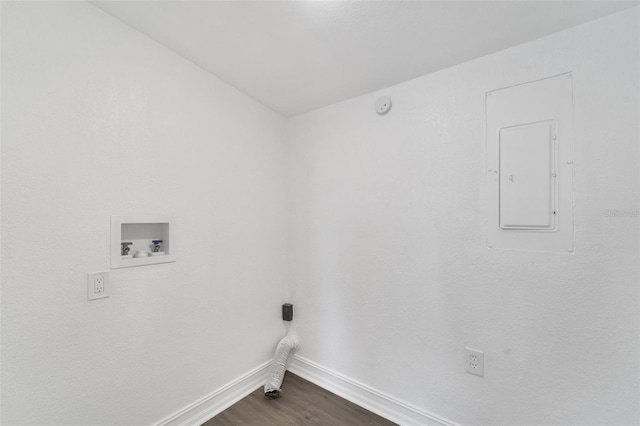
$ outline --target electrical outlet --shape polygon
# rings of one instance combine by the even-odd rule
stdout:
[[[98,272],[94,273],[89,273],[87,276],[87,294],[88,300],[92,300],[109,297],[108,288],[109,290],[109,272]]]
[[[466,372],[482,377],[484,377],[484,352],[466,347],[465,350],[465,358]]]

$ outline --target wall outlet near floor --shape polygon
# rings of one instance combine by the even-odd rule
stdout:
[[[466,372],[482,377],[484,377],[484,352],[466,347],[465,348],[465,358]]]
[[[89,273],[87,276],[87,296],[88,300],[92,300],[109,297],[109,271],[103,272]]]

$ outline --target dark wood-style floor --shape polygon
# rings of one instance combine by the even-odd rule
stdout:
[[[358,426],[391,426],[395,424],[287,371],[282,387],[282,396],[278,399],[268,400],[264,399],[264,391],[262,387],[205,423],[201,426],[264,426],[268,425],[279,426],[315,425]]]

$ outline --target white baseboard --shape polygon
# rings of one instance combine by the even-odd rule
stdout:
[[[438,426],[458,426],[457,424],[419,409],[311,361],[294,354],[289,364],[289,371],[395,423],[405,426],[421,425]],[[198,426],[205,422],[248,395],[264,384],[271,361],[269,361],[186,407],[159,422],[154,426]]]
[[[191,426],[200,425],[248,395],[264,384],[271,361],[269,361],[254,369],[242,376],[159,422],[154,426]]]
[[[288,370],[305,379],[372,412],[400,425],[456,426],[455,423],[419,409],[365,385],[297,355],[293,355]]]

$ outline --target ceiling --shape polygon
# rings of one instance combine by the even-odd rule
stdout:
[[[398,83],[556,32],[637,5],[639,1],[451,1],[117,1],[109,0],[92,3],[283,115],[292,116]]]

